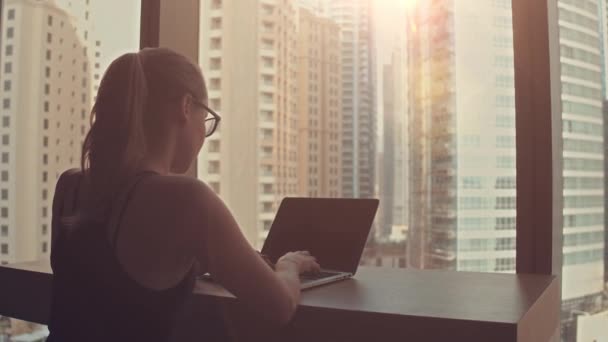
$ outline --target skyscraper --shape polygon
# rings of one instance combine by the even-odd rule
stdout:
[[[82,141],[88,127],[93,91],[97,89],[98,72],[99,42],[93,39],[92,26],[89,20],[88,1],[72,5],[72,1],[31,1],[5,0],[4,4],[0,45],[2,60],[0,73],[2,109],[0,183],[0,259],[1,263],[33,260],[48,256],[50,251],[50,227],[52,202],[56,180],[62,171],[79,165]]]
[[[382,173],[379,178],[380,179],[381,209],[381,221],[378,234],[380,238],[387,237],[391,232],[393,224],[393,217],[396,186],[395,185],[395,160],[396,156],[395,149],[395,123],[394,96],[395,90],[394,69],[392,64],[387,64],[383,66],[383,124],[384,130],[383,134]]]
[[[299,195],[315,197],[340,197],[342,192],[341,145],[342,141],[341,72],[339,35],[340,27],[328,18],[301,7],[298,12],[298,37],[297,41],[298,59],[297,85],[298,135],[298,163]]]
[[[265,238],[274,217],[278,204],[283,197],[297,194],[297,145],[296,72],[297,68],[296,51],[296,9],[292,1],[284,0],[273,2],[257,0],[243,2],[234,0],[204,0],[201,7],[201,64],[209,90],[209,105],[224,115],[219,131],[208,140],[198,160],[198,173],[223,199],[231,209],[249,241],[256,246]]]
[[[337,22],[341,29],[342,97],[342,113],[343,117],[342,128],[342,142],[343,148],[342,157],[343,197],[373,197],[375,192],[376,124],[375,91],[375,43],[373,38],[372,5],[371,0],[333,0],[325,3],[325,7],[332,19]]]
[[[293,0],[297,3],[298,8],[308,10],[311,14],[318,15],[324,17],[327,15],[326,5],[325,0]]]
[[[391,57],[391,63],[384,66],[383,73],[383,146],[380,185],[381,206],[382,208],[379,237],[386,240],[396,230],[404,230],[407,226],[408,200],[409,195],[408,182],[408,159],[409,154],[407,140],[407,127],[408,113],[406,67],[407,57],[402,45],[393,50]]]
[[[515,158],[513,45],[510,1],[434,0],[418,2],[412,7],[408,18],[409,86],[410,198],[408,249],[408,263],[410,267],[479,271],[513,272],[515,268]]]
[[[562,336],[565,341],[574,341],[576,336],[575,312],[595,313],[601,309],[601,298],[604,287],[604,233],[605,227],[604,214],[604,134],[602,105],[605,94],[602,72],[605,62],[604,48],[606,35],[604,20],[605,1],[592,1],[578,2],[559,0],[559,34],[562,90],[563,150],[564,209],[563,226],[564,237],[562,283]]]
[[[406,229],[408,224],[409,204],[409,164],[410,160],[409,155],[408,129],[409,115],[409,101],[408,96],[409,92],[407,78],[408,68],[407,44],[404,34],[400,33],[397,39],[397,45],[392,54],[393,78],[394,82],[393,103],[393,110],[395,115],[393,131],[394,130],[394,188],[393,215],[393,228],[402,229]]]

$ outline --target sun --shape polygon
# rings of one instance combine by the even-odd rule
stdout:
[[[374,0],[373,2],[376,7],[382,11],[396,11],[394,10],[402,11],[407,10],[407,11],[411,10],[419,3],[423,1],[429,1],[427,0]]]

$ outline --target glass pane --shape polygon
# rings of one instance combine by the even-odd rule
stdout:
[[[200,63],[209,85],[210,106],[223,113],[222,127],[207,143],[199,157],[198,175],[215,189],[230,207],[250,242],[259,249],[266,237],[280,201],[286,196],[335,197],[376,197],[382,201],[361,263],[371,266],[431,268],[492,272],[515,272],[515,108],[511,0],[395,0],[391,1],[347,0],[256,1],[204,0],[201,7],[201,46]]]
[[[89,126],[89,115],[101,76],[111,61],[123,52],[136,50],[139,45],[140,0],[107,0],[101,1],[79,0],[32,1],[4,0],[2,4],[0,35],[0,134],[2,138],[0,149],[0,260],[2,264],[36,260],[49,257],[52,202],[56,180],[63,170],[79,166],[82,140]],[[33,331],[32,325],[0,318],[0,338],[9,337],[13,340],[36,340],[31,336],[16,337],[18,330],[20,335]]]
[[[606,34],[606,1],[570,0],[558,0],[560,56],[561,68],[563,139],[563,223],[562,336],[562,341],[600,341],[608,339],[608,303],[606,299],[606,274],[605,223],[605,157],[606,147],[604,139],[606,132],[604,121],[608,112],[606,105]]]

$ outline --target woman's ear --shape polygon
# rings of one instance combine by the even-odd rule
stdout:
[[[189,120],[190,115],[192,114],[193,108],[193,100],[192,95],[188,94],[184,94],[181,99],[180,103],[179,104],[179,109],[178,118],[180,122]]]

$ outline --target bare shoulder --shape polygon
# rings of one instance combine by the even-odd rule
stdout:
[[[82,174],[81,169],[68,169],[61,174],[58,179],[56,184],[54,198],[54,203],[58,203],[63,201],[63,197],[66,192],[73,191],[80,178]]]
[[[175,175],[167,175],[165,176],[152,176],[147,178],[137,191],[136,196],[138,200],[132,202],[136,212],[155,213],[151,215],[140,215],[143,216],[154,217],[154,224],[173,227],[174,237],[179,236],[185,238],[178,244],[185,248],[193,250],[200,246],[200,241],[206,234],[207,222],[216,202],[214,198],[215,194],[204,182],[191,177]]]
[[[56,188],[59,189],[63,190],[67,187],[71,187],[73,184],[79,180],[83,172],[79,169],[73,168],[74,169],[69,169],[63,172],[58,178]]]
[[[216,195],[204,182],[192,177],[175,175],[168,175],[164,176],[156,176],[150,177],[145,181],[145,185],[138,190],[140,198],[144,198],[154,203],[151,207],[164,208],[164,211],[192,219],[201,218],[201,215],[205,215],[206,209],[215,202]]]
[[[177,175],[167,175],[165,176],[160,176],[150,177],[146,182],[145,188],[159,196],[166,196],[170,199],[192,199],[192,200],[204,198],[212,191],[204,182],[192,177]]]

